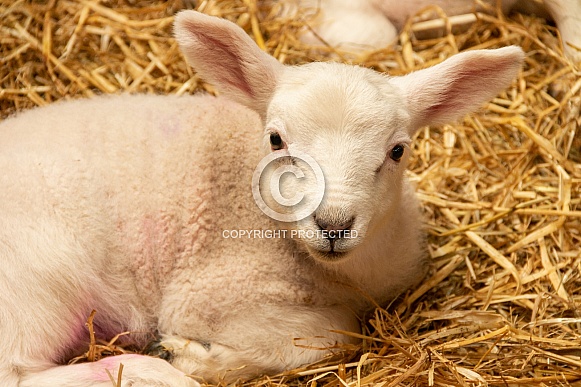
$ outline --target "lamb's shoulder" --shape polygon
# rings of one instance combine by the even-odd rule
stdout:
[[[259,147],[262,135],[261,123],[256,114],[242,106],[220,98],[206,97],[190,97],[173,101],[171,107],[154,112],[152,120],[156,121],[144,141],[126,141],[136,148],[129,164],[116,173],[107,170],[110,193],[108,212],[119,237],[114,250],[120,252],[143,300],[152,313],[157,314],[161,296],[171,284],[180,283],[180,278],[187,277],[187,282],[178,292],[185,305],[192,303],[192,292],[198,291],[196,305],[203,305],[204,294],[212,293],[207,284],[217,282],[224,294],[240,294],[240,280],[235,290],[230,283],[253,273],[246,261],[255,262],[265,254],[259,254],[265,241],[257,238],[232,240],[228,232],[232,230],[264,229],[269,227],[268,222],[254,203],[251,189],[252,173],[260,158]],[[215,297],[223,297],[217,291]]]

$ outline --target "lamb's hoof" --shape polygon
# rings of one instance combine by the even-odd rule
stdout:
[[[171,363],[173,358],[173,354],[171,350],[163,345],[159,340],[152,341],[145,347],[144,352],[145,354],[163,359]]]

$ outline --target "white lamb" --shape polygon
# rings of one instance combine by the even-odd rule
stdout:
[[[319,37],[305,30],[303,40],[312,43],[320,43],[319,36],[332,46],[342,46],[355,51],[381,48],[391,45],[409,18],[430,5],[437,5],[449,16],[461,15],[484,9],[479,3],[487,4],[490,10],[497,4],[497,0],[334,0],[281,0],[287,7],[285,13],[290,14],[297,11],[297,6],[302,8],[319,9],[320,13],[313,26]],[[581,0],[499,0],[504,13],[508,14],[513,9],[523,12],[537,14],[554,20],[560,32],[566,53],[576,61],[581,60]]]
[[[521,66],[523,54],[519,47],[461,53],[437,66],[395,79],[369,70],[330,62],[287,67],[261,51],[239,27],[224,20],[187,10],[176,17],[176,35],[184,53],[198,73],[230,98],[208,96],[113,96],[60,103],[26,112],[0,123],[0,343],[0,386],[111,386],[108,372],[116,378],[121,363],[123,386],[194,386],[198,383],[186,374],[212,382],[278,372],[322,358],[334,344],[354,340],[330,330],[359,331],[362,312],[397,295],[418,281],[426,270],[418,205],[408,182],[403,178],[411,139],[418,127],[456,119],[479,106],[509,84]],[[265,154],[297,151],[309,155],[321,166],[326,186],[324,200],[312,215],[287,225],[264,215],[254,202],[251,184],[254,169]],[[98,337],[109,339],[118,332],[132,331],[131,340],[142,346],[156,333],[161,337],[159,348],[171,362],[143,355],[120,355],[84,364],[64,365],[69,358],[86,350],[88,335],[85,323],[92,309],[98,311],[93,322]],[[352,231],[351,237],[273,238],[232,238],[235,230]],[[269,166],[304,166],[303,160],[284,158]],[[284,198],[291,197],[290,178],[287,173],[280,186]]]

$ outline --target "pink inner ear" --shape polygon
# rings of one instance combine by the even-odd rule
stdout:
[[[254,110],[262,116],[265,115],[268,102],[274,92],[279,76],[284,68],[278,61],[261,50],[245,31],[235,24],[226,20],[192,11],[185,11],[176,15],[175,28],[175,34],[181,50],[191,65],[201,78],[215,86],[223,95]]]
[[[186,27],[192,36],[193,36],[202,44],[196,45],[195,51],[191,54],[200,57],[204,57],[203,61],[199,61],[198,66],[203,67],[210,63],[220,64],[209,69],[202,69],[206,73],[213,74],[211,81],[216,80],[223,84],[224,83],[247,94],[250,97],[255,97],[255,94],[248,82],[245,75],[244,67],[245,59],[236,54],[240,51],[232,38],[220,39],[213,36],[202,31],[204,26],[187,23]],[[215,31],[211,30],[219,35],[220,31]]]
[[[485,83],[487,70],[480,69],[469,71],[464,69],[450,77],[450,81],[442,92],[439,99],[426,109],[426,115],[434,117],[436,119],[442,115],[446,115],[454,111],[462,111],[466,109],[471,109],[472,103],[472,94],[476,92],[475,87],[482,88],[486,87]]]
[[[486,53],[471,53],[457,59],[452,59],[432,68],[420,71],[414,81],[417,91],[410,94],[410,101],[412,108],[416,108],[420,124],[438,124],[455,120],[477,109],[488,100],[509,84],[516,75],[522,59],[521,55],[511,55],[503,56]]]
[[[498,82],[498,70],[508,64],[498,60],[492,61],[484,59],[482,60],[471,60],[453,67],[449,71],[449,82],[446,89],[443,93],[444,97],[441,102],[429,108],[429,111],[436,113],[441,110],[450,110],[454,109],[467,110],[473,109],[474,103],[478,103],[479,96],[482,92],[486,93],[487,88],[491,88],[495,89],[494,84]]]

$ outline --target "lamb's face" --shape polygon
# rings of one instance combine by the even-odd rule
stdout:
[[[314,203],[314,212],[307,211],[308,215],[292,223],[294,237],[300,240],[314,257],[326,261],[335,261],[345,258],[373,232],[377,225],[389,221],[390,211],[399,200],[404,169],[410,152],[409,118],[399,91],[390,84],[387,78],[370,70],[337,64],[314,63],[306,66],[288,68],[282,76],[267,112],[265,140],[265,148],[276,155],[289,152],[294,156],[292,163],[288,157],[277,160],[268,175],[271,188],[274,175],[283,199],[304,199],[295,205],[282,205],[281,200],[269,199],[267,203],[282,213],[298,213]],[[292,173],[275,174],[272,169],[285,165],[299,168],[304,174],[303,178]],[[324,177],[324,188],[313,169],[313,160]]]

